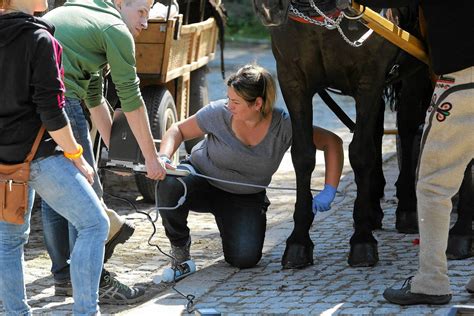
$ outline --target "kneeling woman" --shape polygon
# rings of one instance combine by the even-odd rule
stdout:
[[[168,161],[183,141],[206,135],[205,139],[194,147],[187,163],[193,166],[198,173],[223,180],[265,186],[269,184],[291,142],[292,136],[291,122],[288,114],[281,109],[274,108],[276,93],[275,82],[267,70],[255,65],[246,65],[228,79],[228,98],[211,103],[189,118],[175,124],[165,133],[160,146],[160,157]],[[171,243],[171,253],[174,258],[174,265],[190,259],[189,252],[191,241],[187,220],[189,210],[213,213],[221,235],[225,260],[230,264],[239,268],[247,268],[255,266],[261,258],[266,226],[266,213],[269,203],[264,188],[239,185],[209,180],[191,174],[180,179],[187,185],[186,200],[175,210],[159,210],[167,236]],[[336,135],[320,128],[314,128],[314,140],[320,144],[315,146],[320,149],[329,149],[337,159],[327,160],[328,170],[333,170],[329,185],[335,190],[338,184],[342,168],[342,152],[341,141]],[[174,177],[168,177],[159,183],[157,193],[158,206],[164,208],[176,206],[184,193],[184,185]]]

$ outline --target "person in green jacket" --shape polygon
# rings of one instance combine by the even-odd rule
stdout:
[[[68,0],[64,5],[49,12],[43,17],[56,27],[55,36],[63,48],[64,80],[66,88],[66,110],[77,140],[84,147],[84,155],[89,164],[94,165],[92,146],[87,123],[81,103],[85,103],[90,112],[92,121],[98,129],[105,144],[109,145],[112,120],[103,93],[103,71],[108,65],[123,110],[145,158],[147,177],[156,180],[165,178],[166,172],[163,164],[159,158],[152,138],[145,105],[139,89],[139,80],[136,73],[134,37],[147,27],[148,13],[154,1],[150,0]],[[69,250],[74,245],[75,229],[70,225],[47,205],[43,203],[43,220],[45,243],[53,263],[52,271],[55,279],[55,295],[70,295],[69,258]],[[138,302],[143,298],[144,292],[141,288],[128,287],[112,277],[107,271],[103,270],[99,290],[99,299],[101,303],[119,304],[129,304]],[[115,246],[126,241],[134,231],[134,227],[104,205],[109,217],[111,230],[105,252],[105,261],[111,256]],[[100,199],[104,194],[96,171],[94,188]],[[64,237],[69,235],[69,242]]]

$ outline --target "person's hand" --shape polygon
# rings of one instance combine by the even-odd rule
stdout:
[[[153,180],[163,180],[166,176],[165,164],[162,162],[160,158],[157,157],[153,159],[145,159],[145,163],[147,172],[147,177]]]
[[[84,158],[82,155],[81,156],[75,159],[70,159],[73,163],[85,177],[90,184],[92,185],[94,181],[94,170],[88,163]]]
[[[312,205],[313,207],[313,213],[315,214],[318,212],[324,212],[330,210],[332,201],[334,200],[336,192],[336,188],[328,184],[325,184],[324,189],[318,194],[314,196]]]

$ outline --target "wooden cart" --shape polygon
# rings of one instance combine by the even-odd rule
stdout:
[[[141,80],[142,88],[153,86],[159,86],[166,87],[173,97],[179,120],[185,119],[190,113],[189,108],[191,83],[190,76],[192,72],[204,66],[215,57],[218,30],[214,18],[209,18],[202,22],[186,25],[182,25],[182,14],[167,21],[150,19],[148,29],[143,31],[136,40],[136,56],[137,72]]]

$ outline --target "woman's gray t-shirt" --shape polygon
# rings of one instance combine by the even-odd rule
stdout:
[[[196,113],[197,122],[200,128],[207,134],[204,140],[197,144],[192,150],[190,158],[191,163],[203,174],[209,176],[229,181],[233,181],[267,186],[271,181],[272,176],[278,168],[284,154],[290,146],[292,135],[291,123],[289,115],[281,109],[274,109],[269,129],[263,140],[255,146],[248,146],[242,143],[235,135],[231,127],[231,113],[227,107],[227,99],[222,99],[211,103]],[[230,184],[209,180],[212,185],[227,192],[239,194],[250,194],[261,192],[261,188],[252,187]]]

